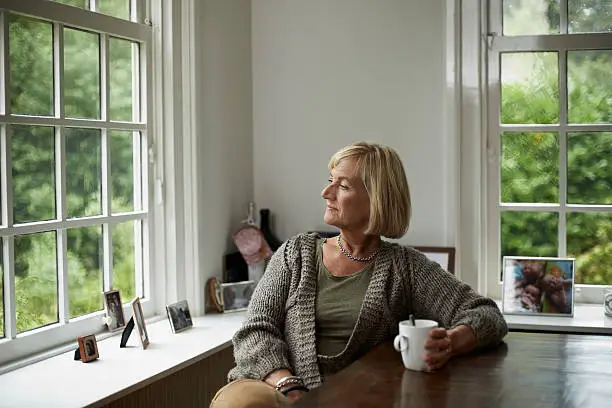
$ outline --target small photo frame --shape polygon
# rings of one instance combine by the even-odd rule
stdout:
[[[238,311],[247,309],[256,286],[256,283],[253,279],[248,281],[227,283],[221,283],[223,308],[225,312],[232,311]]]
[[[182,300],[175,303],[166,306],[167,313],[171,328],[173,333],[177,333],[182,331],[188,328],[193,326],[192,318],[191,317],[187,300]]]
[[[134,321],[134,325],[136,326],[140,341],[143,349],[146,349],[149,344],[149,337],[146,328],[144,316],[141,303],[139,297],[136,297],[131,303],[133,314]]]
[[[445,270],[453,274],[455,273],[455,255],[456,249],[453,247],[445,247],[423,246],[416,246],[413,248],[421,252],[425,255],[431,260],[436,262]]]
[[[104,305],[105,311],[107,318],[107,324],[109,331],[113,332],[122,329],[126,324],[125,318],[123,310],[123,306],[119,290],[112,290],[104,292]]]
[[[97,342],[94,334],[86,336],[78,337],[77,339],[79,348],[79,352],[81,361],[85,363],[98,359],[99,357]]]
[[[504,314],[539,315],[546,315],[562,317],[572,317],[574,313],[574,290],[575,260],[571,258],[541,257],[515,257],[505,256],[503,260],[503,293],[502,310]]]

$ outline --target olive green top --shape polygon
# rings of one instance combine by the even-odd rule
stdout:
[[[316,308],[315,317],[317,354],[325,356],[335,356],[340,354],[345,348],[356,324],[366,291],[370,282],[374,263],[369,263],[359,271],[347,276],[338,277],[333,275],[325,266],[323,262],[322,246],[326,240],[322,239],[317,242],[317,256],[318,270]]]

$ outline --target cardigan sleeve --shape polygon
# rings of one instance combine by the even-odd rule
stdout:
[[[285,306],[288,297],[291,280],[290,259],[291,253],[295,251],[295,238],[282,244],[273,255],[265,271],[254,292],[248,307],[246,320],[233,337],[234,354],[236,366],[228,373],[228,381],[244,378],[262,380],[270,373],[279,369],[284,369],[292,370],[288,357],[288,347],[284,339]]]
[[[493,346],[499,343],[508,332],[507,324],[497,305],[492,299],[479,295],[469,286],[444,269],[437,263],[430,260],[423,254],[413,249],[407,249],[406,255],[408,259],[410,296],[412,300],[413,313],[417,317],[435,320],[448,329],[463,325],[471,327],[476,335],[477,347]]]

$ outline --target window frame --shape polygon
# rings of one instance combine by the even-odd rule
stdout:
[[[565,199],[567,190],[567,145],[568,133],[581,132],[612,132],[612,124],[568,124],[567,82],[567,51],[612,49],[612,33],[568,33],[567,0],[560,0],[560,30],[558,34],[539,35],[501,36],[502,28],[503,0],[491,0],[482,4],[482,11],[487,20],[483,27],[489,27],[481,33],[483,39],[482,52],[484,54],[482,70],[484,77],[484,89],[482,103],[482,113],[484,118],[483,157],[483,164],[485,191],[485,216],[482,264],[486,275],[482,286],[488,296],[501,298],[502,284],[498,277],[501,266],[501,237],[500,218],[502,210],[509,211],[538,211],[555,212],[559,214],[558,235],[558,257],[567,257],[566,214],[572,212],[612,212],[612,205],[597,205],[567,204]],[[558,124],[538,125],[523,125],[501,124],[501,74],[500,65],[501,55],[506,52],[556,52],[558,56],[559,102],[559,120]],[[501,171],[501,134],[506,131],[519,132],[554,132],[558,134],[559,142],[559,195],[560,199],[558,204],[536,204],[500,203]],[[575,303],[602,303],[604,289],[612,285],[589,285],[582,284],[576,285]]]
[[[142,271],[136,275],[136,295],[141,296],[145,316],[150,318],[159,308],[160,299],[155,284],[159,272],[153,259],[154,235],[153,226],[162,214],[156,211],[152,201],[154,161],[149,157],[155,152],[152,113],[153,105],[151,96],[155,91],[152,86],[154,33],[148,19],[150,4],[144,0],[131,0],[132,22],[46,0],[5,0],[0,12],[0,41],[2,46],[0,54],[0,90],[5,97],[0,99],[0,122],[1,136],[0,163],[3,167],[0,190],[3,208],[0,234],[5,265],[3,284],[4,297],[5,337],[0,340],[0,372],[8,371],[16,365],[23,365],[22,358],[43,359],[47,354],[39,352],[61,345],[73,343],[77,336],[90,333],[102,333],[107,331],[103,322],[104,310],[70,319],[68,305],[66,256],[58,260],[57,272],[58,286],[58,322],[17,334],[16,321],[13,317],[15,304],[13,237],[27,233],[49,231],[56,233],[58,247],[66,244],[67,227],[99,226],[104,228],[122,221],[142,220],[139,233],[134,236],[135,251],[140,246],[142,255],[135,258],[136,269]],[[60,131],[65,127],[92,127],[101,130],[102,136],[102,168],[102,183],[108,184],[101,194],[109,189],[108,151],[105,147],[106,131],[110,129],[132,130],[140,132],[140,166],[134,166],[134,178],[140,172],[142,188],[140,196],[135,192],[134,211],[113,215],[104,207],[100,216],[68,219],[60,202],[56,214],[62,210],[60,220],[43,221],[12,226],[11,190],[10,177],[11,165],[7,147],[10,143],[10,134],[6,130],[8,124],[47,125],[54,128],[56,144],[64,142]],[[11,83],[2,76],[3,72],[10,76],[8,59],[8,19],[8,13],[23,14],[39,20],[50,21],[53,25],[54,54],[60,50],[60,58],[54,55],[54,104],[61,109],[48,117],[26,116],[10,116],[6,109],[10,100],[10,86],[4,91],[4,86]],[[58,94],[61,88],[56,76],[64,71],[56,66],[62,63],[63,49],[58,29],[64,25],[97,33],[100,37],[100,79],[101,119],[69,119],[56,116],[64,110]],[[111,121],[109,117],[109,99],[108,63],[106,49],[110,37],[138,42],[139,65],[132,70],[138,72],[139,94],[134,93],[133,111],[138,110],[138,121],[128,122]],[[65,161],[60,151],[60,160],[56,162],[56,196],[65,201]],[[104,233],[104,263],[112,266],[112,254],[107,249],[112,247],[110,233]],[[107,266],[102,269],[104,289],[111,285],[112,277]],[[124,310],[129,317],[129,303],[124,303]],[[110,211],[110,198],[106,206]]]

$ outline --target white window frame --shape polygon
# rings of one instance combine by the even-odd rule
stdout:
[[[132,16],[132,22],[44,0],[4,0],[0,12],[1,40],[8,40],[7,12],[14,12],[53,22],[54,42],[61,41],[61,36],[55,35],[63,25],[84,29],[101,34],[101,120],[68,119],[61,116],[54,117],[11,116],[4,108],[8,107],[10,86],[0,104],[0,125],[6,130],[5,124],[47,125],[55,127],[56,146],[63,143],[61,128],[67,126],[102,128],[102,183],[106,185],[102,194],[103,215],[78,219],[67,219],[62,203],[65,199],[64,158],[60,149],[59,158],[56,162],[56,184],[62,190],[58,195],[58,210],[62,219],[12,226],[10,175],[11,163],[6,147],[10,145],[10,133],[3,130],[1,136],[0,163],[2,167],[2,190],[3,219],[0,235],[3,239],[2,249],[6,267],[4,271],[5,338],[0,339],[0,365],[29,358],[39,360],[46,356],[41,351],[64,344],[72,345],[77,337],[84,334],[105,332],[103,310],[70,320],[68,308],[66,259],[58,259],[58,323],[16,334],[16,323],[13,313],[15,305],[13,258],[13,236],[42,231],[56,231],[58,252],[66,245],[66,228],[101,225],[107,231],[110,225],[125,221],[142,220],[141,231],[135,231],[135,249],[142,247],[142,257],[136,256],[136,270],[143,271],[137,274],[136,296],[143,296],[142,305],[145,316],[152,316],[164,301],[157,296],[155,281],[160,279],[152,261],[154,242],[153,224],[163,215],[156,215],[152,202],[154,162],[149,159],[150,153],[155,151],[151,121],[153,104],[150,96],[155,91],[152,87],[153,30],[148,24],[149,3],[145,0],[132,0],[132,10],[139,10],[141,14]],[[104,194],[109,191],[108,162],[109,156],[106,141],[106,129],[118,129],[139,131],[140,166],[134,166],[134,178],[142,176],[142,194],[135,193],[135,211],[116,215],[110,215],[110,201]],[[139,121],[131,123],[109,121],[108,86],[107,76],[108,66],[105,50],[110,35],[140,43],[139,51],[139,69],[133,80],[139,83],[140,94],[134,99],[145,103],[134,103]],[[104,288],[112,286],[112,259],[110,233],[103,234],[104,256]],[[59,58],[54,58],[54,75],[62,75],[61,58],[63,51],[61,44],[53,50],[60,53]],[[3,46],[0,55],[1,72],[8,72],[8,47]],[[62,106],[59,83],[54,80],[54,103]],[[129,303],[124,303],[125,316],[130,316]],[[0,81],[3,87],[6,82],[3,76]],[[13,369],[5,366],[0,371]],[[95,9],[95,0],[90,0]]]
[[[491,0],[480,4],[484,15],[488,17],[488,30],[486,18],[483,25],[481,49],[485,57],[481,62],[486,65],[480,69],[485,74],[484,83],[486,87],[481,102],[484,117],[486,133],[483,138],[482,161],[485,174],[485,201],[486,221],[484,225],[485,238],[483,244],[482,264],[486,274],[484,287],[488,296],[501,298],[501,284],[499,280],[500,262],[500,216],[502,211],[538,211],[555,212],[559,213],[558,238],[558,256],[562,257],[566,256],[566,230],[565,215],[569,212],[612,212],[612,205],[581,205],[561,203],[557,204],[540,204],[532,205],[500,203],[500,136],[503,131],[554,132],[558,134],[560,143],[559,156],[559,197],[566,197],[567,187],[567,133],[572,132],[597,131],[612,132],[612,124],[567,124],[567,64],[566,51],[571,50],[612,49],[612,33],[576,34],[568,34],[568,24],[567,7],[562,6],[567,0],[561,0],[560,15],[560,34],[531,36],[502,36],[502,0]],[[559,123],[547,125],[500,125],[501,82],[500,77],[500,53],[517,51],[537,52],[548,51],[558,52],[559,98]],[[580,303],[602,303],[603,291],[608,285],[581,285],[576,285],[575,302]]]

